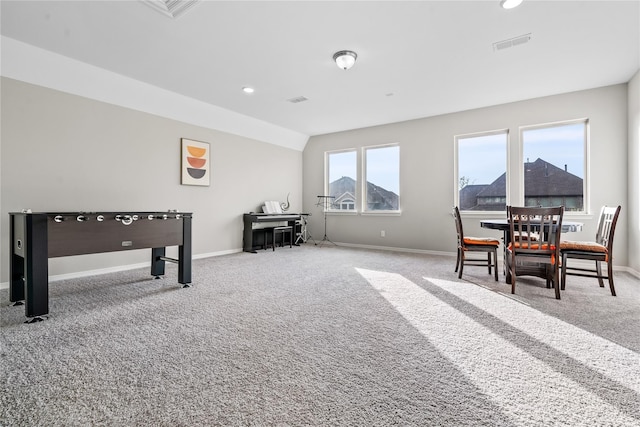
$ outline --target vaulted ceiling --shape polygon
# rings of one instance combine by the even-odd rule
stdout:
[[[1,35],[69,57],[167,90],[306,135],[316,135],[506,103],[526,99],[627,82],[640,67],[640,1],[527,1],[512,11],[501,8],[498,0],[454,1],[200,1],[176,19],[159,12],[142,1],[5,1],[1,1]],[[355,66],[347,71],[339,69],[332,60],[333,53],[346,48],[359,54]],[[524,43],[498,50],[496,43],[526,35]],[[242,92],[245,85],[255,88],[253,95]],[[290,101],[304,96],[302,103]]]

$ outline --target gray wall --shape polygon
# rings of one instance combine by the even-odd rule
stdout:
[[[29,208],[33,211],[72,211],[163,210],[174,209],[193,212],[193,256],[204,256],[239,251],[242,245],[242,213],[258,209],[264,200],[284,200],[289,192],[293,211],[301,210],[302,176],[302,155],[300,151],[196,126],[2,77],[0,210],[1,238],[0,246],[1,282],[8,282],[8,212]],[[54,259],[50,260],[50,276],[113,268],[149,262],[149,251],[141,250]],[[212,182],[209,187],[180,186],[180,141],[183,137],[211,143]]]
[[[616,265],[628,266],[627,189],[628,177],[627,84],[606,87],[404,122],[313,137],[308,142],[303,154],[304,210],[314,213],[310,218],[310,228],[315,238],[323,238],[322,211],[315,206],[316,196],[324,193],[324,151],[359,147],[392,142],[400,143],[401,169],[400,184],[401,215],[397,216],[333,214],[328,216],[328,236],[331,240],[358,246],[391,247],[430,252],[454,253],[456,247],[455,230],[451,214],[454,198],[454,135],[508,128],[510,132],[510,170],[518,170],[519,127],[582,118],[590,119],[590,183],[591,189],[590,214],[566,217],[586,223],[582,231],[571,235],[571,239],[594,239],[598,211],[602,205],[622,204],[623,209],[616,240]],[[479,220],[497,215],[470,214],[464,217],[466,234],[496,236],[495,232],[479,228]],[[511,200],[517,200],[519,188],[516,175],[510,184]],[[385,230],[386,237],[380,237],[380,230]]]
[[[635,74],[629,83],[628,115],[629,117],[629,174],[628,203],[629,207],[628,212],[629,248],[628,255],[630,267],[637,272],[640,272],[640,71]]]

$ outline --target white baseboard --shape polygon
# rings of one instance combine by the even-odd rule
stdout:
[[[415,253],[433,255],[437,255],[455,257],[456,255],[455,253],[440,251],[425,250],[385,246],[367,245],[347,243],[338,242],[334,242],[337,246],[358,248],[365,249],[380,250],[400,252],[409,253]]]

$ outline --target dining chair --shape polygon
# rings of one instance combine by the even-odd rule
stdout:
[[[511,293],[515,294],[516,276],[534,276],[546,279],[546,288],[554,287],[556,299],[560,299],[560,274],[559,270],[560,260],[560,239],[564,207],[520,207],[508,206],[507,210],[511,237],[506,249],[507,275],[507,283],[511,283]]]
[[[475,237],[465,236],[463,231],[463,227],[459,209],[456,205],[453,209],[453,213],[456,225],[458,243],[457,254],[457,258],[455,272],[458,272],[458,278],[462,278],[463,269],[465,264],[476,266],[484,266],[488,268],[488,273],[491,274],[493,266],[494,272],[495,280],[498,281],[497,250],[500,243],[498,239],[492,238]],[[467,252],[483,252],[487,254],[487,259],[471,258],[467,258]]]
[[[613,207],[603,206],[599,217],[595,241],[562,241],[560,247],[562,262],[562,270],[561,289],[565,290],[566,278],[567,275],[598,278],[600,287],[604,287],[603,279],[607,278],[612,296],[616,296],[613,275],[613,245],[615,229],[622,206]],[[595,267],[590,268],[586,267],[569,267],[568,262],[569,259],[578,259],[595,261]],[[602,275],[602,262],[607,262],[607,275]]]

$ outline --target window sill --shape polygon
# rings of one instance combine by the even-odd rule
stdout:
[[[366,211],[361,213],[362,216],[401,216],[401,211]]]

